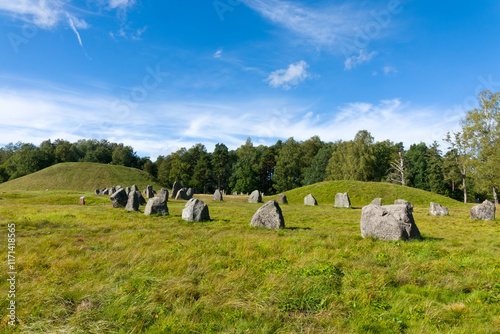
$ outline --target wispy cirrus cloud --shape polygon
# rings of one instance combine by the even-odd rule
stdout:
[[[310,66],[303,60],[289,65],[288,69],[280,69],[272,72],[266,80],[271,87],[283,87],[284,89],[288,89],[292,86],[296,86],[309,77],[307,69]]]
[[[313,7],[303,3],[281,0],[242,0],[247,6],[259,13],[268,20],[293,32],[298,36],[302,37],[309,42],[318,47],[337,48],[341,48],[341,44],[355,36],[359,28],[369,20],[369,12],[362,9],[355,9],[348,5],[340,5],[332,4]]]
[[[364,63],[371,61],[377,54],[376,50],[368,53],[365,49],[360,49],[358,55],[354,55],[350,57],[345,60],[344,65],[345,70],[350,70]]]

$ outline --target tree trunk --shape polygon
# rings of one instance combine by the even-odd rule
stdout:
[[[498,199],[497,190],[495,186],[493,186],[493,195],[495,204],[499,204]]]
[[[464,196],[464,203],[467,203],[467,196],[466,183],[466,179],[464,175],[462,177],[463,186]]]
[[[452,180],[452,192],[456,191],[455,190],[455,180]]]

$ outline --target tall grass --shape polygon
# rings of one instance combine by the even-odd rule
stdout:
[[[470,221],[467,205],[452,206],[448,217],[428,216],[428,206],[415,206],[414,218],[424,238],[420,241],[402,242],[387,242],[361,238],[359,224],[361,209],[335,209],[324,201],[318,207],[307,207],[300,203],[281,205],[287,228],[276,231],[250,227],[251,217],[261,205],[247,203],[245,196],[225,196],[225,202],[211,202],[211,196],[196,195],[210,205],[211,222],[187,223],[180,218],[185,201],[168,201],[170,216],[146,216],[142,213],[112,208],[108,199],[87,194],[87,206],[76,205],[80,193],[68,191],[50,192],[12,192],[0,194],[0,250],[5,255],[7,250],[7,224],[15,223],[17,227],[19,291],[17,295],[19,323],[14,330],[2,320],[0,331],[30,333],[500,333],[500,221]],[[0,272],[1,291],[7,292],[6,269]],[[6,310],[7,298],[1,298],[0,309]]]

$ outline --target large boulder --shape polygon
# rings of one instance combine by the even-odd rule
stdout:
[[[185,188],[183,188],[178,191],[176,196],[175,199],[178,200],[190,200],[191,198],[191,197],[187,195],[187,189]]]
[[[337,193],[335,196],[335,202],[334,207],[339,208],[351,208],[351,205],[350,200],[347,193]]]
[[[154,197],[153,186],[151,185],[147,185],[147,188],[145,190],[145,197],[149,199]]]
[[[402,199],[398,199],[396,200],[395,200],[394,204],[397,205],[406,205],[409,209],[412,214],[413,210],[413,205],[408,201]]]
[[[248,202],[251,203],[262,203],[262,198],[261,194],[259,190],[254,190],[250,195],[248,199]]]
[[[312,194],[308,194],[304,199],[304,203],[305,205],[314,206],[318,205],[317,201],[316,200]]]
[[[494,220],[495,216],[496,208],[494,204],[487,200],[486,199],[483,203],[475,206],[470,210],[470,219],[485,220]]]
[[[128,196],[129,193],[130,195],[131,189],[130,187],[126,187],[125,190]]]
[[[165,198],[166,201],[168,201],[169,195],[169,191],[164,188],[160,189],[160,190],[158,194],[158,198],[159,197]]]
[[[262,227],[266,228],[273,229],[285,228],[285,222],[283,217],[282,212],[277,201],[272,200],[267,202],[260,208],[257,211],[253,216],[250,224],[251,226]]]
[[[158,196],[160,197],[156,197],[149,199],[146,205],[144,212],[145,215],[148,216],[152,214],[167,215],[169,214],[167,203],[167,199],[162,196]]]
[[[113,195],[116,191],[116,188],[114,187],[110,187],[112,188],[108,188],[109,192],[109,195]]]
[[[223,201],[223,196],[222,192],[218,189],[214,192],[213,199],[213,201]]]
[[[175,199],[179,190],[183,188],[182,187],[180,183],[176,181],[175,181],[173,185],[172,184],[172,189],[171,198]]]
[[[126,206],[125,205],[125,210],[130,211],[138,211],[139,205],[139,198],[137,192],[129,192],[128,196],[128,200]],[[126,189],[125,192],[126,194]]]
[[[198,222],[206,220],[210,220],[209,210],[207,205],[202,201],[198,199],[191,198],[186,204],[182,212],[182,219],[186,221],[193,221]]]
[[[186,192],[186,195],[190,198],[194,197],[193,196],[196,192],[194,188],[188,188]]]
[[[126,206],[128,201],[128,197],[124,189],[120,189],[112,194],[110,197],[111,203],[112,201],[113,208],[122,208]]]
[[[376,198],[369,204],[381,206],[382,204],[382,198]]]
[[[435,216],[442,216],[449,215],[449,211],[448,208],[441,205],[437,203],[431,202],[430,203],[430,209],[429,214]]]
[[[396,240],[420,239],[420,233],[414,221],[411,209],[406,204],[388,205],[384,206],[372,205],[371,204],[362,208],[362,215],[360,223],[362,237],[372,237],[376,239],[389,240],[398,241]]]
[[[277,200],[278,204],[288,204],[287,198],[286,195],[282,194],[279,194]]]

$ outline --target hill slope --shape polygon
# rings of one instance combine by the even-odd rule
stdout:
[[[374,182],[348,181],[331,181],[329,182],[323,182],[291,190],[284,193],[290,203],[303,203],[304,197],[311,193],[317,200],[319,204],[334,204],[336,193],[343,193],[347,192],[350,198],[352,206],[359,207],[369,204],[375,198],[382,197],[382,205],[393,204],[396,199],[405,199],[417,206],[428,206],[431,201],[441,204],[448,207],[459,207],[465,205],[448,197],[422,190],[388,183]]]
[[[32,174],[0,184],[0,190],[46,190],[44,189],[56,190],[93,191],[98,188],[110,187],[120,185],[124,187],[128,186],[137,185],[140,190],[144,189],[148,184],[152,184],[156,190],[162,188],[155,179],[146,172],[137,169],[121,166],[94,163],[80,162],[73,163],[63,163],[52,166]]]

